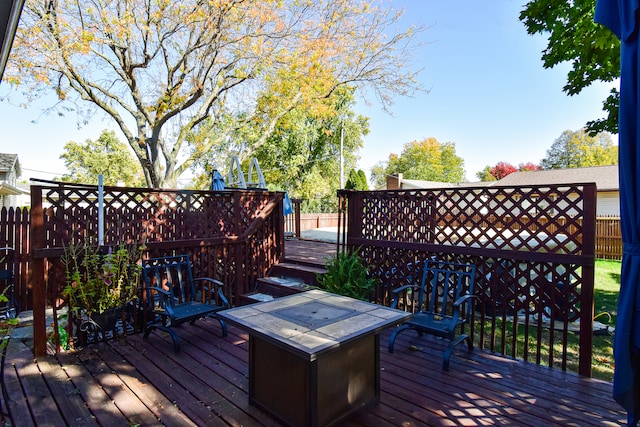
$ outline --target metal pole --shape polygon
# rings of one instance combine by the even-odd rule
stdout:
[[[340,145],[340,189],[344,189],[344,158],[343,153],[344,131],[344,120],[342,120],[341,124]]]
[[[104,184],[103,175],[99,173],[98,178],[98,243],[100,247],[104,245]]]

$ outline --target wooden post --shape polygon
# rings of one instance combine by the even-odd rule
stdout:
[[[248,252],[248,243],[245,241],[241,241],[240,244],[235,244],[235,287],[233,291],[234,307],[240,304],[240,296],[246,292],[244,288],[244,278],[245,258]],[[238,237],[242,236],[244,232],[242,228],[243,221],[242,216],[242,205],[245,201],[244,197],[241,197],[241,191],[235,191],[233,195],[233,203],[234,217],[236,221],[236,225],[235,229]]]
[[[46,355],[46,314],[45,316],[46,304],[45,271],[45,258],[37,255],[39,249],[43,249],[45,240],[44,231],[44,215],[42,203],[42,187],[38,186],[31,186],[31,218],[30,231],[31,251],[33,258],[31,277],[33,303],[33,320],[34,356],[39,357]]]
[[[594,281],[595,271],[596,199],[596,188],[595,184],[588,184],[584,186],[583,194],[584,204],[584,214],[582,224],[583,228],[582,255],[586,257],[592,262],[582,267],[582,285],[580,291],[581,295],[580,330],[580,338],[579,361],[578,374],[585,376],[590,377],[592,369],[593,324],[594,310]]]
[[[301,236],[301,199],[296,199],[291,201],[294,207],[295,223],[295,236],[298,238],[302,237]]]

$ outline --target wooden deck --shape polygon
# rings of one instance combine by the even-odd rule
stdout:
[[[4,419],[16,426],[154,425],[179,426],[280,426],[278,421],[248,403],[248,335],[243,331],[230,326],[227,338],[220,337],[219,323],[211,318],[178,328],[183,352],[175,355],[171,339],[156,330],[146,341],[139,334],[94,345],[77,352],[60,354],[34,360],[30,342],[14,338],[9,341],[3,365],[3,391],[1,411]],[[393,355],[386,351],[390,329],[381,335],[381,400],[379,404],[361,409],[339,425],[348,426],[617,426],[625,424],[626,414],[611,398],[612,387],[609,383],[494,355],[478,350],[470,354],[461,349],[454,351],[449,372],[441,371],[443,341],[407,333],[399,335]],[[307,244],[304,251],[290,252],[286,257],[296,256],[310,262],[318,262],[335,252],[335,244]]]
[[[30,348],[18,340],[11,340],[4,366],[5,399],[2,410],[9,413],[14,426],[51,425],[144,425],[278,426],[278,421],[248,403],[248,336],[241,330],[231,327],[227,338],[220,337],[219,324],[213,318],[180,328],[182,352],[175,355],[170,338],[157,333],[145,340],[139,335],[97,344],[75,353],[69,353],[34,360]],[[448,373],[441,370],[443,341],[406,333],[399,336],[394,355],[385,351],[390,330],[381,335],[381,403],[362,409],[340,424],[347,426],[482,426],[486,425],[515,426],[624,426],[625,414],[611,398],[611,384],[493,355],[477,350],[470,354],[460,350],[455,352]]]
[[[305,264],[314,264],[324,266],[326,262],[327,258],[335,257],[337,250],[337,243],[309,240],[295,239],[285,240],[285,259],[288,261],[297,262]]]

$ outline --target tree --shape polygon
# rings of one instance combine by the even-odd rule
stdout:
[[[386,169],[387,163],[383,161],[378,161],[372,168],[370,172],[371,181],[375,188],[381,187],[386,185]]]
[[[368,186],[367,182],[366,177],[363,171],[361,170],[356,171],[355,169],[351,169],[349,172],[347,181],[345,185],[345,189],[351,189],[355,190],[364,191],[368,190]]]
[[[83,143],[78,143],[71,141],[67,142],[64,147],[64,153],[59,157],[64,161],[69,174],[63,175],[62,180],[66,182],[85,183],[94,184],[98,182],[98,175],[103,175],[105,185],[115,185],[121,182],[128,186],[139,186],[143,184],[142,170],[126,144],[120,141],[113,130],[103,130],[96,142],[88,139]]]
[[[533,171],[542,170],[542,166],[541,165],[537,165],[531,162],[526,162],[528,163],[520,163],[518,167],[519,172],[520,171]]]
[[[367,1],[338,0],[296,1],[186,0],[174,2],[163,1],[117,0],[102,2],[95,0],[27,0],[22,15],[22,24],[14,42],[12,62],[6,73],[8,83],[22,86],[34,98],[51,89],[58,95],[59,103],[51,108],[63,112],[73,108],[83,122],[100,110],[115,121],[142,166],[147,184],[152,187],[173,186],[178,176],[192,166],[199,155],[224,147],[229,137],[247,125],[259,126],[256,148],[268,140],[280,119],[296,108],[321,109],[324,100],[339,88],[348,85],[370,89],[387,109],[395,95],[410,95],[421,88],[409,67],[418,35],[424,28],[411,28],[404,32],[394,32],[400,15],[389,8],[372,7]]]
[[[550,149],[546,151],[546,156],[541,162],[543,169],[555,169],[574,168],[617,164],[618,160],[618,147],[612,142],[610,133],[602,132],[594,136],[590,136],[585,129],[582,129],[574,132],[568,130],[563,132],[561,136],[555,140]]]
[[[291,197],[314,200],[316,212],[333,211],[337,208],[336,193],[340,186],[340,149],[342,140],[345,171],[356,167],[358,150],[363,146],[363,138],[369,131],[368,119],[355,113],[352,108],[355,104],[354,88],[345,86],[338,89],[329,97],[324,100],[324,107],[312,110],[300,107],[289,112],[278,121],[271,135],[264,143],[256,148],[254,141],[259,138],[259,128],[247,126],[232,135],[227,142],[226,156],[216,152],[202,153],[198,163],[206,172],[195,186],[202,188],[210,185],[210,168],[216,168],[223,171],[228,170],[229,156],[241,154],[243,150],[250,151],[258,161],[268,187],[273,190],[286,190]],[[244,161],[243,171],[248,171],[248,161]]]
[[[510,163],[504,162],[499,162],[494,166],[485,166],[485,168],[476,174],[476,175],[480,181],[497,181],[514,172],[523,172],[540,170],[543,167],[530,162],[524,163],[520,163],[517,168]]]
[[[385,170],[385,176],[393,174],[402,173],[405,179],[423,180],[458,183],[463,181],[465,172],[463,159],[457,156],[455,152],[455,144],[450,142],[445,143],[441,143],[436,139],[431,137],[420,141],[415,141],[405,144],[401,155],[390,154],[388,164]]]
[[[360,190],[364,191],[368,191],[369,187],[368,185],[368,181],[365,172],[362,170],[358,170],[358,174],[360,178]]]
[[[484,167],[484,169],[476,173],[477,178],[481,181],[495,181],[497,180],[495,176],[491,174],[492,167],[488,165]]]
[[[619,77],[620,65],[619,40],[606,28],[594,22],[594,11],[596,0],[558,0],[554,1],[544,0],[533,0],[526,4],[520,15],[520,19],[526,27],[529,34],[549,34],[547,47],[542,53],[542,60],[545,68],[551,68],[565,62],[571,62],[572,67],[567,76],[567,82],[563,89],[568,95],[576,95],[595,81],[612,82]],[[619,92],[613,87],[603,105],[603,110],[608,114],[605,118],[589,121],[586,125],[587,131],[592,135],[602,131],[617,133]]]
[[[494,181],[499,180],[516,171],[533,171],[542,169],[542,167],[531,162],[524,163],[520,163],[517,168],[511,164],[506,162],[498,162],[494,167],[487,166],[475,175],[482,181]]]
[[[491,169],[490,173],[498,180],[499,180],[512,173],[517,171],[517,168],[509,163],[503,162],[499,162]]]

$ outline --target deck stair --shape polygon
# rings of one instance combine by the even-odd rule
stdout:
[[[316,288],[318,284],[316,280],[317,275],[326,272],[326,269],[321,265],[296,261],[284,261],[284,262],[274,265],[269,272],[267,277],[257,279],[254,291],[241,296],[241,304],[244,305],[256,302],[267,301],[284,296],[307,291],[307,290]]]

